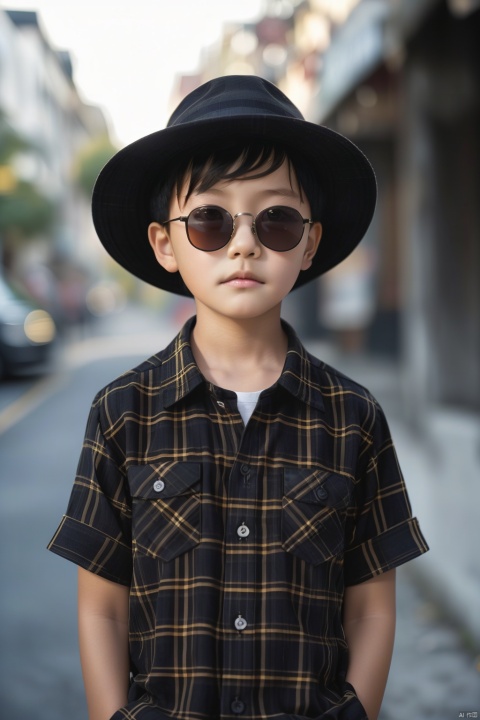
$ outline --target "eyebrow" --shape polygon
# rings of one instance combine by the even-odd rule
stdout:
[[[260,195],[278,195],[291,198],[295,198],[295,199],[299,198],[299,194],[292,188],[288,187],[289,188],[276,188],[266,189],[257,193]]]
[[[300,194],[288,186],[284,188],[268,188],[264,190],[259,191],[257,194],[261,196],[265,196],[274,195],[285,197],[287,198],[300,199]],[[205,194],[209,193],[216,194],[222,194],[225,192],[223,190],[214,188],[212,187],[200,194]]]

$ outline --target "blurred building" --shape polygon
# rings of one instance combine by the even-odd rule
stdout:
[[[84,289],[85,277],[92,265],[92,255],[98,248],[91,221],[89,201],[74,183],[75,162],[83,148],[96,137],[109,136],[105,118],[100,108],[89,105],[83,101],[75,85],[69,52],[52,49],[35,12],[0,10],[0,109],[3,120],[26,145],[13,159],[13,173],[19,181],[27,181],[52,203],[55,209],[55,220],[49,232],[33,237],[34,241],[17,243],[8,258],[9,272],[25,282],[28,290],[46,304],[57,302],[73,309]],[[48,297],[59,293],[64,295],[59,298]]]
[[[404,392],[403,416],[423,444],[429,472],[417,482],[422,485],[423,507],[416,507],[433,550],[422,565],[442,600],[480,641],[480,617],[478,613],[480,575],[473,530],[478,521],[480,462],[480,173],[480,15],[478,2],[419,0],[386,3],[364,0],[337,31],[323,59],[322,77],[311,106],[315,119],[347,135],[364,150],[376,169],[379,186],[379,201],[375,221],[368,239],[376,255],[375,311],[367,331],[367,349],[372,353],[386,353],[396,358]]]
[[[432,586],[461,623],[480,641],[480,573],[474,536],[480,504],[480,112],[480,1],[474,0],[266,0],[265,15],[253,23],[227,25],[221,43],[205,51],[198,75],[180,78],[178,96],[216,75],[241,73],[262,75],[282,88],[312,122],[325,124],[352,139],[370,157],[378,178],[379,198],[375,218],[364,241],[347,261],[310,286],[293,293],[286,312],[295,314],[302,335],[331,338],[346,352],[361,351],[364,357],[386,358],[403,385],[402,406],[397,411],[423,448],[426,474],[414,479],[416,508],[432,550],[421,564]],[[317,315],[299,311],[304,307],[317,307]]]

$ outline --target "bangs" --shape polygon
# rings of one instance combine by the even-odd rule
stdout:
[[[182,191],[186,193],[184,199],[185,203],[194,192],[204,193],[221,181],[254,179],[264,177],[273,173],[286,162],[291,187],[297,186],[301,200],[307,197],[314,217],[319,221],[323,207],[323,194],[307,161],[299,157],[292,158],[286,149],[280,143],[261,140],[248,141],[238,137],[216,149],[202,149],[192,155],[178,158],[167,179],[157,184],[153,190],[150,200],[150,207],[152,218],[161,223],[167,219],[169,204],[173,192],[176,196],[179,203]]]
[[[247,145],[239,143],[227,148],[195,156],[191,161],[182,176],[177,181],[176,190],[178,199],[186,177],[190,177],[185,199],[186,202],[193,192],[203,193],[219,182],[231,180],[253,179],[263,177],[273,173],[287,160],[290,180],[292,171],[291,163],[284,149],[271,143],[259,142]]]

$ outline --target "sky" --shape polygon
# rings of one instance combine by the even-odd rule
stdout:
[[[36,10],[47,38],[54,48],[70,51],[74,65],[74,78],[83,100],[104,108],[115,142],[124,145],[165,126],[171,110],[168,103],[175,74],[193,72],[197,69],[202,47],[209,46],[218,39],[224,21],[251,21],[259,16],[264,0],[5,0],[1,4],[2,9]]]

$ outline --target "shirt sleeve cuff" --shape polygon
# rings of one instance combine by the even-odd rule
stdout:
[[[131,582],[132,560],[130,547],[92,527],[65,515],[48,546],[48,550],[71,561],[87,570],[119,584],[130,586]]]
[[[375,576],[401,565],[428,551],[428,546],[421,532],[416,518],[412,518],[385,531],[379,535],[347,551],[345,555],[345,585],[355,585],[370,579]]]

